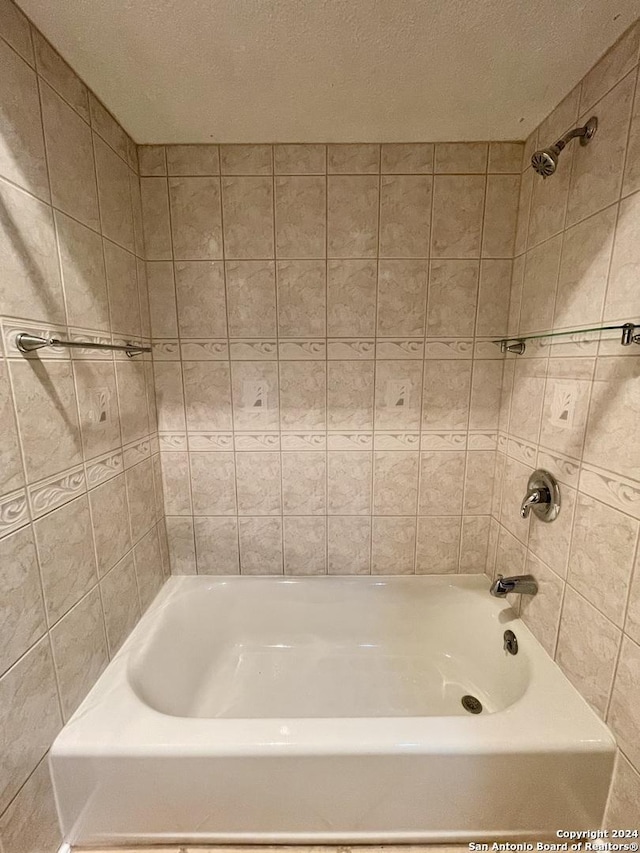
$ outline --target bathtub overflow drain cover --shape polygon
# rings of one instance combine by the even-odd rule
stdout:
[[[461,701],[463,706],[465,710],[473,714],[480,714],[484,708],[481,703],[476,697],[469,695],[463,696]]]

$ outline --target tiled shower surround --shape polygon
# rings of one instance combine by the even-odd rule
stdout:
[[[164,581],[164,529],[151,359],[78,350],[55,349],[27,359],[15,350],[15,333],[22,330],[103,341],[144,340],[149,335],[136,147],[110,115],[13,5],[3,0],[0,4],[0,169],[0,449],[0,847],[4,853],[52,853],[60,843],[46,757],[52,739],[75,710]]]
[[[0,320],[3,334],[0,355],[0,719],[0,850],[4,853],[50,853],[59,842],[45,756],[51,742],[131,629],[169,572],[290,573],[534,572],[541,583],[539,596],[524,603],[522,615],[582,694],[612,726],[621,748],[606,824],[630,827],[639,820],[640,559],[636,554],[640,518],[639,355],[611,341],[528,347],[525,356],[503,359],[492,340],[505,334],[640,319],[637,297],[640,250],[640,97],[635,97],[639,30],[636,26],[601,60],[526,143],[204,146],[137,146],[9,0],[0,0]],[[153,341],[153,360],[56,349],[27,359],[15,351],[14,334],[22,330],[109,341]],[[553,526],[520,522],[518,510],[530,471],[538,464],[550,468],[562,483],[563,510]],[[544,182],[525,167],[532,150],[594,112],[601,123],[590,147],[568,146],[555,176]]]
[[[528,343],[525,355],[507,357],[502,398],[492,527],[491,568],[506,575],[528,571],[537,577],[541,591],[532,599],[523,598],[521,615],[575,686],[612,728],[620,749],[608,818],[609,826],[640,824],[640,552],[637,547],[640,524],[640,357],[638,347],[621,348],[619,333],[598,342],[596,335],[578,336],[566,343]],[[640,27],[635,24],[527,140],[518,219],[509,326],[512,335],[640,321],[640,90],[637,86]],[[519,518],[518,509],[531,471],[538,466],[552,470],[561,484],[562,508],[557,520],[549,525]],[[527,166],[532,150],[547,146],[567,130],[596,114],[599,120],[598,132],[587,148],[574,143],[562,153],[557,173],[545,182]]]
[[[522,143],[437,144],[158,146],[139,148],[161,456],[172,570],[179,573],[322,574],[485,571],[503,360],[491,337],[505,334],[522,156]]]

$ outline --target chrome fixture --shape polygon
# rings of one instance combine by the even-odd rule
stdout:
[[[620,342],[621,346],[629,346],[633,344],[640,344],[640,324],[629,322],[624,324],[606,325],[581,329],[574,329],[558,331],[552,331],[521,336],[516,338],[505,338],[491,341],[499,346],[502,353],[514,353],[520,355],[526,351],[526,341],[537,340],[543,341],[543,345],[548,345],[547,341],[570,337],[577,343],[579,336],[608,331],[620,331],[621,335]],[[562,339],[557,342],[562,343]]]
[[[629,346],[634,343],[636,344],[640,344],[640,335],[636,331],[640,326],[633,323],[627,323],[622,325],[622,333],[621,346]]]
[[[518,641],[516,636],[513,631],[509,630],[505,630],[503,637],[503,647],[505,651],[512,655],[518,655]]]
[[[508,340],[503,340],[499,342],[500,346],[501,353],[508,353],[506,352],[514,353],[519,355],[524,354],[526,347],[525,342],[520,340],[514,341],[510,344]]]
[[[558,516],[560,509],[560,493],[558,483],[551,473],[543,469],[538,469],[529,477],[527,494],[521,504],[520,512],[521,518],[527,519],[532,508],[536,517],[545,522],[551,522]]]
[[[503,598],[511,593],[533,595],[538,592],[538,585],[535,577],[529,574],[525,575],[512,576],[506,578],[500,573],[490,587],[490,594],[496,597]]]
[[[72,341],[55,338],[47,338],[26,333],[21,333],[16,336],[16,345],[20,352],[25,353],[29,353],[45,347],[60,347],[90,349],[125,351],[128,357],[132,357],[145,352],[151,352],[151,348],[140,346],[134,344],[116,345],[85,341]]]
[[[534,152],[531,158],[531,164],[533,169],[545,179],[551,175],[556,171],[560,154],[570,140],[576,137],[580,137],[580,144],[586,147],[597,131],[598,121],[596,116],[592,116],[585,125],[571,130],[558,140],[552,146]]]

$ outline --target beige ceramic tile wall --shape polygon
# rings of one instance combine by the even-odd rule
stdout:
[[[623,350],[616,338],[595,343],[593,334],[551,346],[528,344],[525,356],[510,356],[505,364],[490,560],[495,573],[533,572],[541,586],[537,597],[522,602],[522,616],[571,681],[616,734],[620,750],[607,820],[610,825],[639,826],[640,814],[640,558],[637,549],[640,513],[640,350],[635,346]],[[640,91],[637,87],[640,26],[636,25],[625,35],[539,127],[526,144],[512,286],[509,332],[513,334],[640,320]],[[561,483],[563,510],[552,525],[518,518],[529,475],[536,466],[550,469]],[[562,153],[557,174],[544,181],[527,166],[531,152],[595,114],[600,121],[598,132],[587,148],[573,143]],[[560,416],[568,397],[576,400],[571,417]]]
[[[100,674],[163,581],[160,529],[163,515],[150,359],[114,358],[112,354],[59,349],[26,359],[15,350],[15,333],[20,330],[107,341],[149,339],[136,148],[115,121],[14,6],[0,0],[0,311],[0,627],[0,847],[6,853],[53,851],[60,844],[45,754],[53,739]]]
[[[323,574],[485,571],[502,367],[499,349],[488,341],[506,331],[522,143],[437,144],[152,146],[139,148],[160,440],[170,549],[173,572]]]

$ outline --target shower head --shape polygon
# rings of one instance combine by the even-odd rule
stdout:
[[[548,148],[539,150],[534,152],[531,159],[531,164],[535,172],[539,174],[544,178],[548,177],[556,171],[560,152],[555,145]]]
[[[531,163],[533,170],[544,178],[548,177],[556,171],[560,154],[570,140],[576,137],[580,137],[580,144],[583,146],[587,145],[593,137],[597,129],[598,122],[597,117],[592,116],[585,125],[571,130],[551,146],[534,152],[531,158]]]

